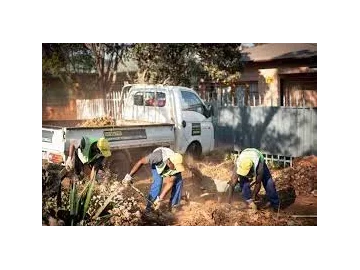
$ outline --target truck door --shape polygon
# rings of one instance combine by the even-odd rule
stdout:
[[[183,141],[181,144],[183,148],[187,148],[192,142],[199,142],[201,146],[202,153],[206,153],[212,150],[214,146],[214,130],[211,117],[206,117],[207,109],[197,94],[192,91],[181,90],[181,117],[182,119],[179,139]],[[193,143],[192,147],[195,147]]]

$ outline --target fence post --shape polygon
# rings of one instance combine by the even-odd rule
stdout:
[[[261,103],[261,96],[259,92],[259,106],[263,105]]]
[[[289,95],[289,105],[291,108],[291,95]]]

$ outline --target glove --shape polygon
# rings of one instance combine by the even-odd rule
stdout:
[[[104,175],[105,177],[104,171],[101,170],[100,169],[96,175],[96,179],[99,183],[99,181],[103,181],[104,179]]]
[[[126,174],[126,175],[122,181],[122,184],[127,185],[131,183],[132,181],[132,176],[131,178],[130,174]]]
[[[74,167],[74,159],[73,159],[69,156],[66,161],[65,163],[65,167],[67,171],[71,171]]]
[[[162,201],[158,195],[156,199],[153,203],[154,209],[154,210],[158,210],[160,208]]]

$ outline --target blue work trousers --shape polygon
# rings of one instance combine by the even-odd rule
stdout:
[[[264,176],[262,180],[262,184],[266,192],[267,199],[270,201],[272,207],[276,209],[278,208],[279,204],[279,198],[274,182],[272,178],[269,170],[266,164],[264,164]],[[240,187],[242,191],[242,197],[247,201],[251,199],[251,194],[250,183],[247,178],[243,177],[240,177]]]
[[[151,169],[153,180],[148,196],[148,200],[152,202],[154,202],[157,196],[159,196],[161,192],[163,182],[163,178],[162,177],[157,171],[155,165],[151,165]],[[180,203],[182,191],[183,183],[181,173],[179,173],[175,175],[175,181],[171,191],[170,203],[172,207],[177,205]],[[147,211],[148,210],[152,207],[149,201],[146,207]]]

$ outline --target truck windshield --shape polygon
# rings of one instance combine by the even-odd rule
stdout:
[[[198,96],[191,92],[185,91],[181,91],[182,99],[182,110],[190,111],[194,111],[199,113],[204,114],[204,106]]]

